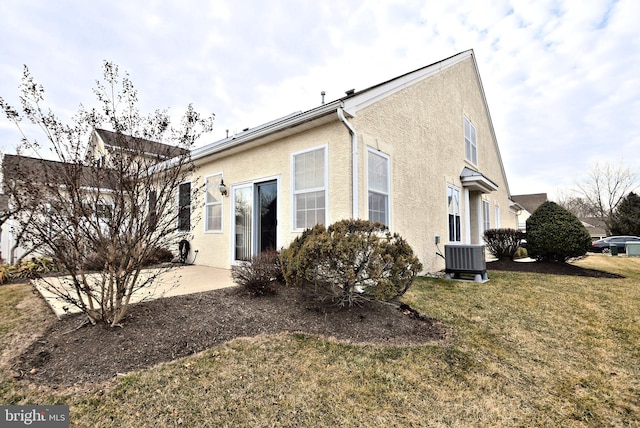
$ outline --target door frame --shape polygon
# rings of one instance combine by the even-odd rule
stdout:
[[[231,201],[229,209],[230,223],[230,227],[229,250],[231,265],[237,265],[244,262],[241,260],[236,260],[235,255],[236,226],[235,215],[235,207],[236,203],[235,196],[235,190],[243,188],[250,188],[252,193],[251,219],[252,223],[251,228],[251,247],[250,252],[252,256],[257,255],[259,240],[258,234],[259,228],[259,215],[256,215],[258,206],[257,195],[257,185],[264,184],[270,182],[275,182],[276,186],[276,209],[277,213],[276,220],[276,248],[280,248],[282,245],[281,221],[280,220],[282,211],[281,190],[281,175],[276,175],[232,184],[230,187],[230,195]]]

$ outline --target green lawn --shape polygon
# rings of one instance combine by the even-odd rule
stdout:
[[[640,426],[640,259],[591,255],[577,264],[627,275],[627,279],[602,279],[489,271],[490,282],[480,284],[420,278],[403,300],[427,315],[445,321],[455,333],[443,344],[397,347],[354,345],[309,335],[293,334],[237,339],[197,355],[117,379],[101,386],[51,390],[21,384],[4,374],[0,386],[0,404],[71,404],[71,421],[78,426],[418,426]],[[26,286],[0,287],[0,339],[39,330],[42,317],[23,315],[27,310],[21,300],[32,298]]]

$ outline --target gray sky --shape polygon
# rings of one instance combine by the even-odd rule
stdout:
[[[167,108],[177,116],[191,102],[199,112],[216,114],[216,131],[202,145],[225,137],[225,129],[240,131],[293,112],[306,110],[320,104],[320,91],[327,91],[327,102],[341,97],[348,88],[363,89],[468,49],[474,49],[512,194],[548,192],[551,197],[580,179],[596,161],[620,162],[640,172],[640,1],[569,0],[396,0],[363,1],[239,0],[194,1],[104,0],[0,0],[0,96],[16,107],[23,63],[45,88],[48,104],[58,115],[70,115],[81,104],[92,106],[95,79],[101,78],[102,60],[113,61],[130,74],[145,112]],[[13,125],[0,118],[0,149],[11,154],[19,137]]]

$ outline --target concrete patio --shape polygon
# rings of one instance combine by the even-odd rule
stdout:
[[[230,270],[197,265],[175,266],[159,276],[152,285],[135,292],[131,299],[132,303],[165,297],[196,293],[234,286]],[[62,286],[67,277],[50,277],[43,280],[36,280],[32,282],[56,315],[59,318],[79,312],[79,309],[62,300],[46,289],[45,281],[57,287]],[[154,272],[150,269],[147,273]]]

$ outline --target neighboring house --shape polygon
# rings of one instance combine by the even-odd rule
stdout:
[[[547,193],[538,193],[536,194],[532,194],[512,195],[511,198],[521,209],[517,214],[517,226],[519,230],[526,231],[526,221],[535,210],[542,204],[548,200]]]
[[[58,186],[65,182],[65,177],[74,176],[78,181],[78,186],[90,190],[99,187],[103,189],[112,189],[115,184],[114,177],[106,171],[98,176],[92,173],[89,168],[79,165],[35,158],[19,155],[7,155],[3,156],[1,165],[3,186],[12,186],[19,182],[26,183],[27,188]],[[20,213],[12,215],[2,226],[2,233],[0,241],[0,250],[7,262],[12,263],[27,254],[37,255],[37,250],[32,247],[24,247],[20,241],[20,230],[16,227],[19,223],[17,216],[27,217],[33,214],[22,209]],[[105,201],[93,207],[98,217],[106,215],[110,208],[109,202]],[[7,203],[11,204],[13,200],[7,195]]]
[[[606,227],[604,223],[601,219],[594,217],[585,217],[579,219],[589,232],[592,239],[594,241],[605,238],[608,236],[606,232]]]
[[[148,163],[149,161],[158,163],[187,152],[187,150],[147,139],[133,137],[102,129],[94,129],[90,136],[89,143],[87,147],[86,160],[94,163],[98,166],[105,166],[110,164],[113,153],[118,153],[127,152],[139,154],[144,154],[144,161]]]
[[[3,182],[6,186],[20,176],[23,181],[29,181],[31,185],[54,184],[60,184],[66,182],[62,174],[77,174],[80,180],[80,186],[87,189],[114,189],[116,184],[116,174],[110,172],[109,168],[117,155],[131,153],[136,155],[135,161],[138,170],[146,170],[149,166],[165,161],[188,151],[173,146],[140,138],[136,138],[101,129],[96,129],[91,132],[86,151],[85,160],[100,167],[99,171],[104,171],[104,174],[96,174],[94,169],[78,165],[15,155],[5,155],[1,162]],[[14,261],[31,252],[32,248],[26,248],[20,245],[16,217],[11,217],[3,224],[0,237],[0,251],[3,257],[9,262]],[[112,208],[112,203],[106,194],[100,202],[93,201],[96,218],[105,218],[109,216]]]
[[[474,53],[470,50],[361,91],[348,91],[345,97],[302,113],[295,113],[194,150],[191,155],[197,166],[197,176],[179,192],[186,199],[192,186],[205,186],[205,205],[192,208],[204,221],[193,225],[191,251],[198,250],[197,263],[225,269],[264,250],[284,248],[304,230],[318,223],[331,224],[342,219],[357,218],[380,221],[407,240],[428,271],[441,270],[445,264],[438,254],[445,244],[483,244],[482,235],[486,228],[507,227],[515,228],[517,207],[512,200]]]

